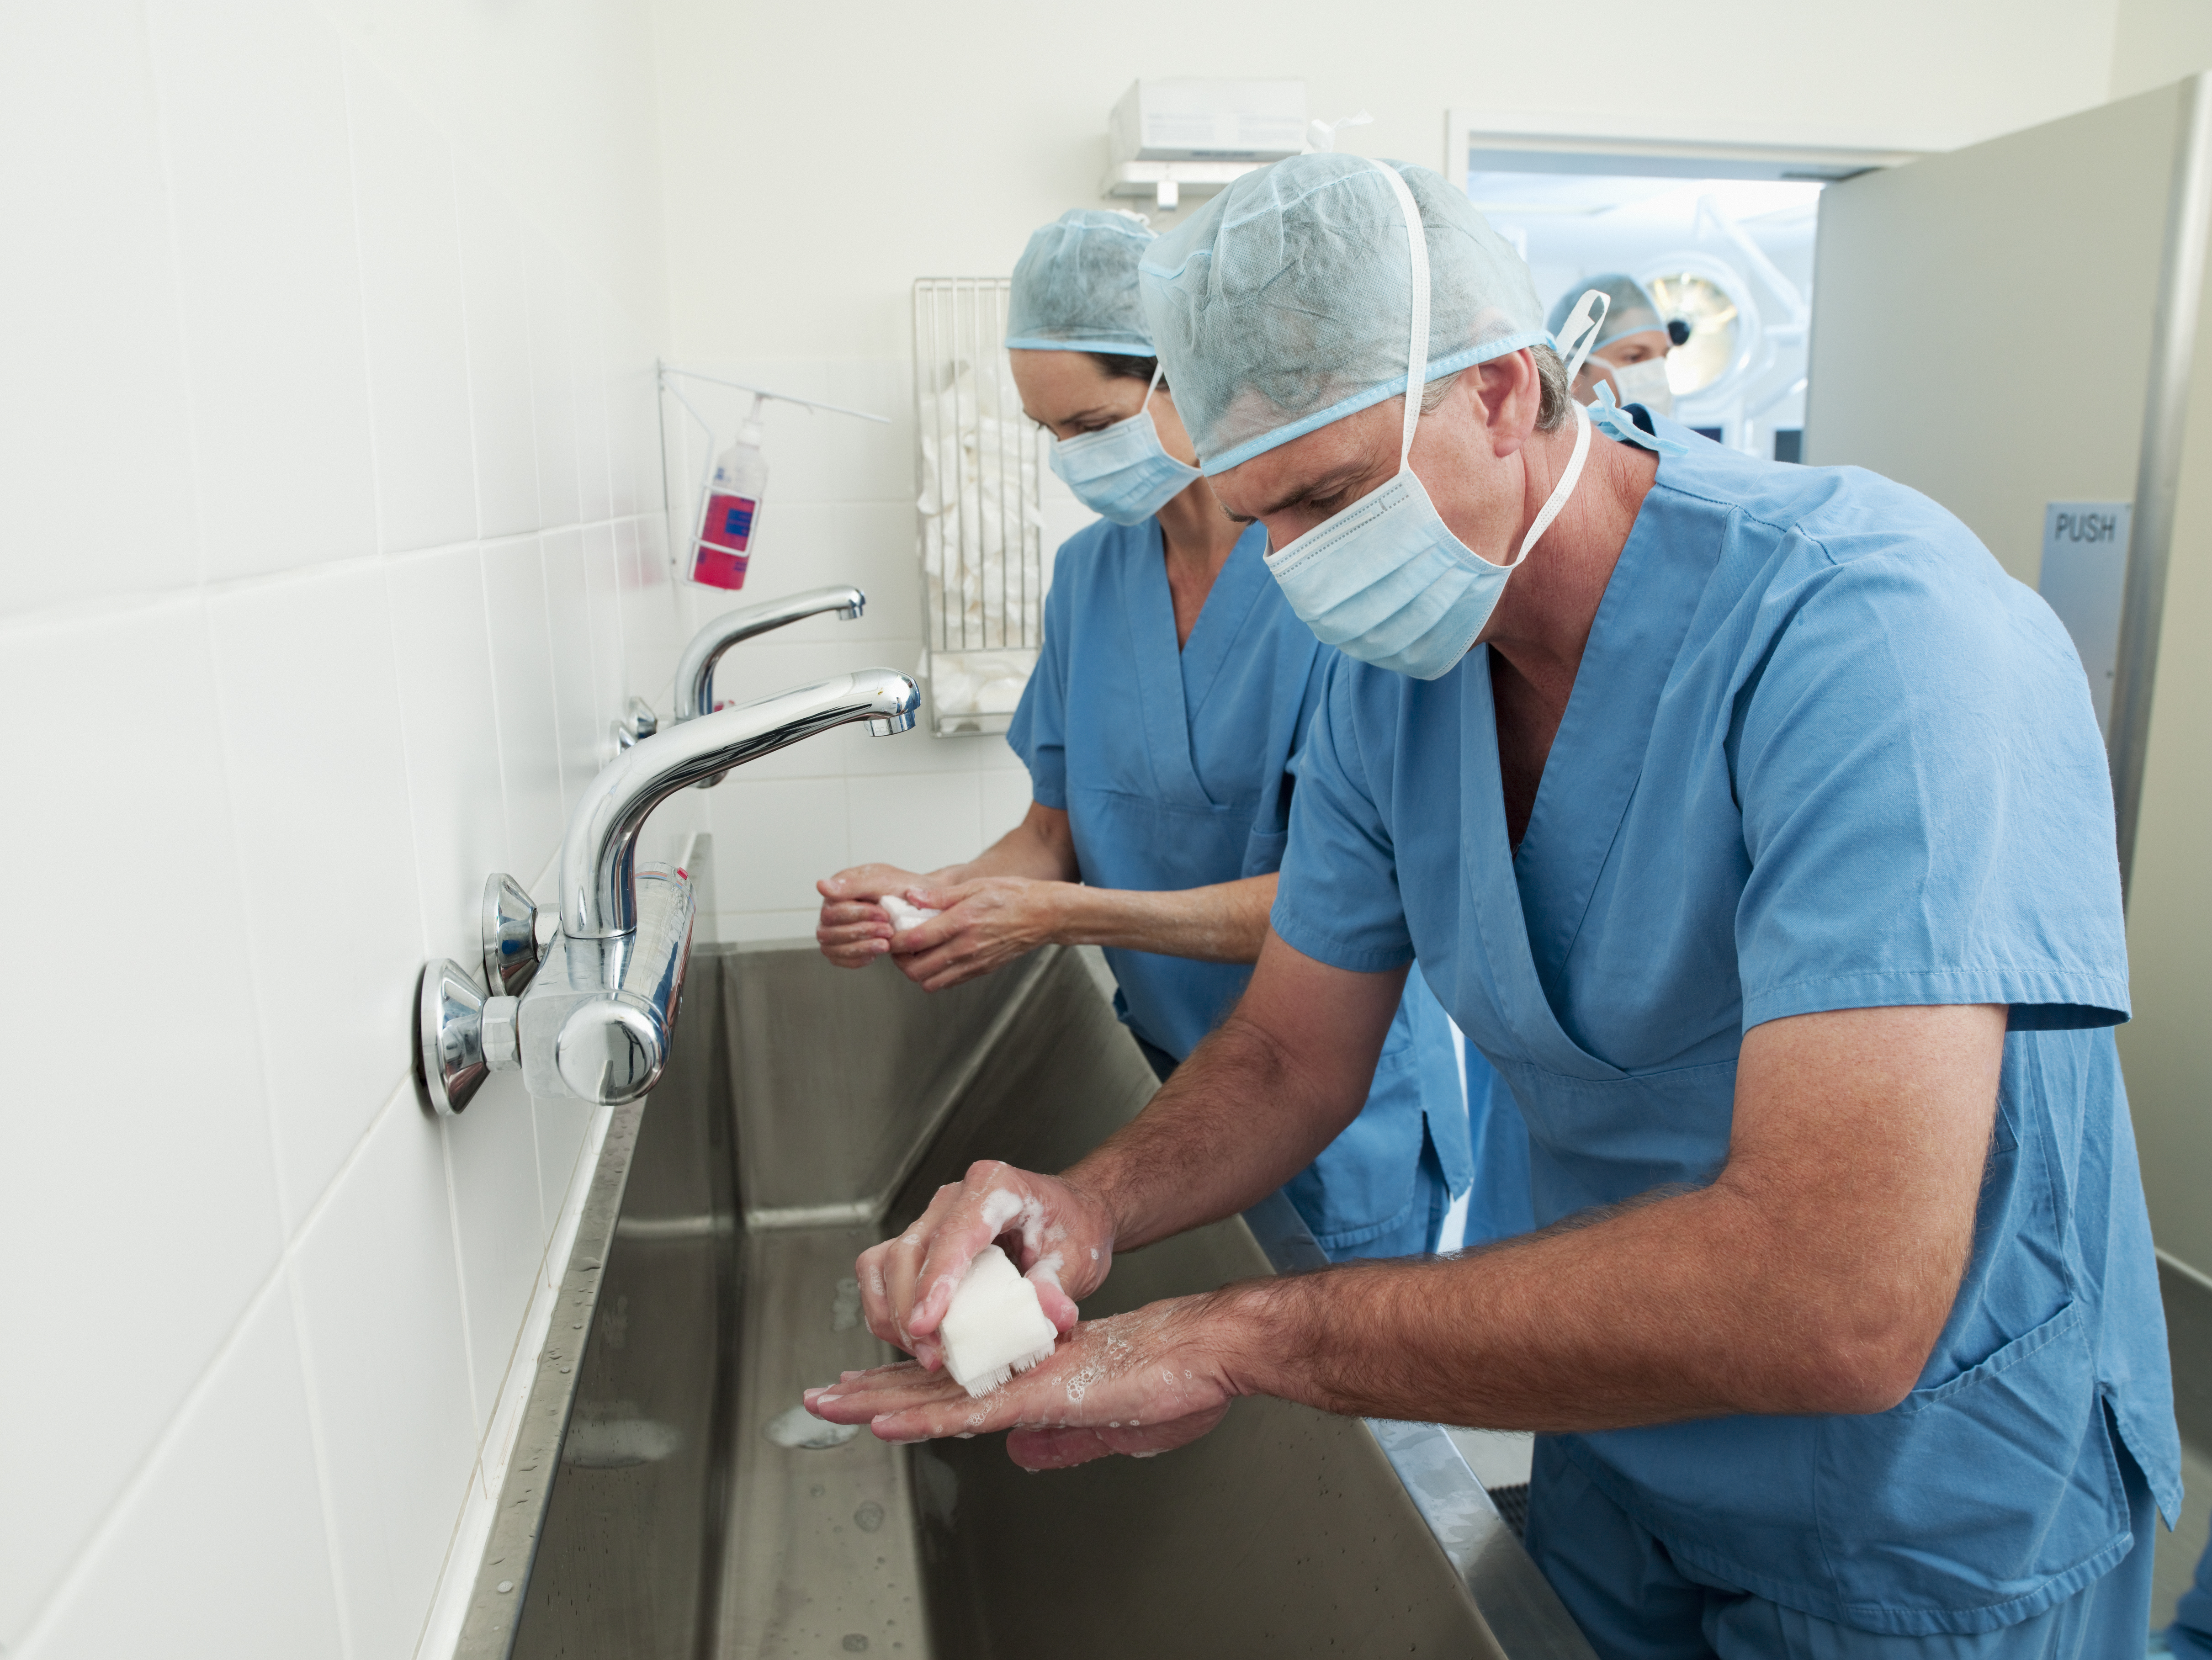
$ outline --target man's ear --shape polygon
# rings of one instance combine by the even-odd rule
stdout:
[[[1479,365],[1474,395],[1475,411],[1489,437],[1494,454],[1501,458],[1518,452],[1534,430],[1540,413],[1542,383],[1531,351],[1526,348]]]

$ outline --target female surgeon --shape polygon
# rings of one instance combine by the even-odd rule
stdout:
[[[1664,319],[1648,290],[1631,276],[1615,272],[1570,284],[1553,307],[1547,324],[1555,338],[1559,337],[1581,295],[1594,289],[1608,300],[1592,350],[1575,379],[1571,395],[1585,405],[1595,401],[1600,384],[1610,386],[1616,404],[1642,404],[1656,416],[1672,417],[1674,410],[1667,366],[1669,353],[1690,337],[1686,320]]]
[[[1266,569],[1264,529],[1231,521],[1216,503],[1159,374],[1139,306],[1136,265],[1152,234],[1130,214],[1075,210],[1034,234],[1013,274],[1007,344],[1024,411],[1053,435],[1052,469],[1101,519],[1060,548],[1045,605],[1043,648],[1008,735],[1031,774],[1033,801],[1024,821],[970,862],[923,874],[871,864],[824,879],[817,941],[832,963],[859,968],[887,953],[909,978],[933,991],[988,972],[1048,942],[1102,946],[1118,982],[1117,1011],[1163,1080],[1238,1000],[1267,930],[1300,750],[1331,651],[1298,622]],[[1470,1053],[1465,1106],[1447,1018],[1417,970],[1409,977],[1362,1113],[1285,1191],[1331,1258],[1399,1256],[1436,1250],[1452,1197],[1481,1177],[1469,1210],[1468,1243],[1528,1231],[1530,1213],[1526,1130],[1486,1063]],[[878,900],[887,894],[942,914],[898,931]]]

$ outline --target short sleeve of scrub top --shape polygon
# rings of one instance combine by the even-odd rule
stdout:
[[[1989,587],[1963,588],[1908,549],[1864,552],[1827,546],[1788,556],[1804,575],[1769,590],[1765,603],[1790,613],[1788,628],[1748,688],[1729,739],[1749,867],[1735,921],[1745,1029],[1793,1014],[1859,1006],[2007,1003],[2015,1030],[2112,1026],[2127,1018],[2126,959],[2107,812],[2108,775],[2078,659],[2049,610],[1993,569]],[[2047,687],[2063,690],[2075,720],[2040,719]]]

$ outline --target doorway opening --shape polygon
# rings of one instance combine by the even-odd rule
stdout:
[[[1679,338],[1665,361],[1676,419],[1737,450],[1793,462],[1801,459],[1820,194],[1826,182],[1907,159],[1905,155],[1658,141],[1575,138],[1483,131],[1455,115],[1449,154],[1467,196],[1528,263],[1547,311],[1597,277],[1623,272],[1642,283]]]

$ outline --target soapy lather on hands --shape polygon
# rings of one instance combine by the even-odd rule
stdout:
[[[873,1334],[915,1356],[913,1361],[843,1375],[836,1384],[805,1392],[806,1408],[831,1423],[866,1423],[879,1438],[901,1441],[1009,1430],[1008,1455],[1028,1468],[1062,1468],[1115,1452],[1143,1456],[1192,1441],[1212,1428],[1238,1390],[1204,1333],[1213,1294],[1166,1302],[1106,1320],[1079,1323],[1075,1298],[1088,1295],[1104,1280],[1112,1260],[1113,1223],[1098,1199],[1063,1179],[1024,1171],[997,1161],[978,1161],[962,1182],[940,1188],[925,1214],[902,1234],[866,1251],[858,1262],[864,1319]],[[999,1240],[1034,1289],[1041,1311],[1062,1337],[1049,1358],[975,1400],[947,1368],[945,1317],[976,1256]]]
[[[1000,875],[967,878],[962,866],[923,875],[879,863],[844,870],[816,884],[824,900],[816,938],[826,958],[842,967],[861,968],[887,955],[902,973],[929,991],[940,990],[983,975],[1063,936],[1067,907],[1093,894],[1076,883]]]
[[[879,897],[877,902],[890,921],[896,933],[903,933],[918,927],[923,922],[942,914],[940,910],[915,904],[896,894],[887,893]]]

